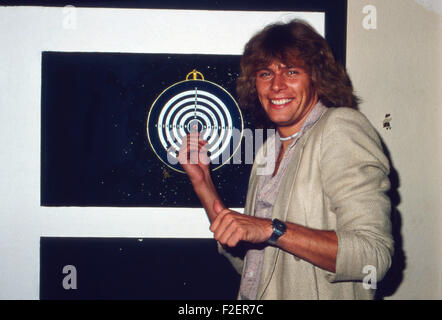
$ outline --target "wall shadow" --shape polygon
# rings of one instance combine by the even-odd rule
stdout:
[[[406,267],[406,256],[403,247],[403,238],[401,233],[402,225],[402,221],[401,212],[397,209],[401,201],[401,198],[398,190],[400,186],[400,175],[394,167],[391,156],[387,146],[381,138],[382,145],[385,153],[389,160],[390,164],[390,177],[391,187],[388,195],[391,201],[391,212],[392,234],[394,241],[394,253],[392,259],[392,265],[382,281],[378,283],[375,298],[377,300],[381,300],[394,294],[397,290],[402,282],[404,275],[404,271]]]

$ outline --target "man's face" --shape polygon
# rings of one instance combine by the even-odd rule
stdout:
[[[269,65],[258,70],[256,74],[256,86],[258,97],[270,120],[277,125],[278,128],[287,127],[293,127],[294,133],[301,128],[303,122],[317,101],[317,95],[312,86],[310,77],[302,63],[295,61],[289,65],[273,60]]]

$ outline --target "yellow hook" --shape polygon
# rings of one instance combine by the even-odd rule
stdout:
[[[193,70],[187,74],[186,79],[187,81],[191,75],[193,76],[193,80],[196,80],[199,75],[203,81],[204,79],[204,78],[203,74],[195,69]]]

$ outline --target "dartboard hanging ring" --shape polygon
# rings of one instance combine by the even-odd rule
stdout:
[[[151,106],[147,120],[147,136],[152,149],[160,160],[173,170],[184,173],[183,169],[178,162],[177,157],[183,137],[193,131],[198,131],[203,139],[207,141],[208,155],[212,163],[211,170],[216,170],[228,163],[240,146],[244,128],[242,114],[237,103],[230,93],[217,84],[206,80],[201,72],[194,70],[187,74],[186,80],[175,83],[163,91],[155,100]]]

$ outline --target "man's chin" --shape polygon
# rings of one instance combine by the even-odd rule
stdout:
[[[292,123],[291,122],[284,119],[274,119],[270,118],[270,121],[278,127],[288,127],[292,125]]]

